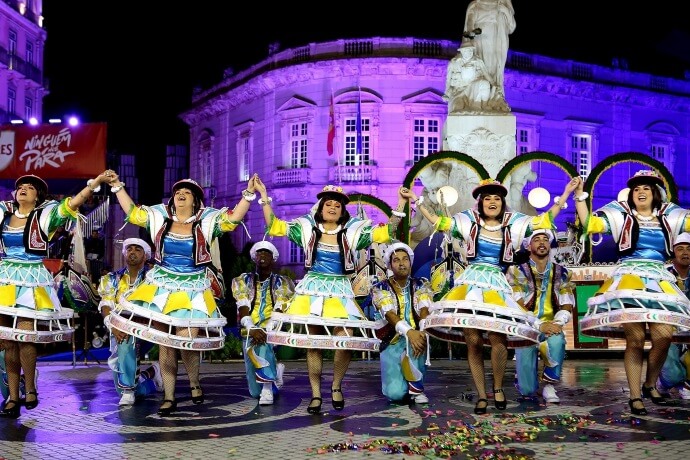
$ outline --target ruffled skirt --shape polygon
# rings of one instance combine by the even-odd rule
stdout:
[[[690,301],[677,285],[675,276],[667,270],[662,262],[651,260],[625,260],[618,266],[593,297],[587,300],[587,312],[580,321],[580,330],[584,335],[609,338],[625,338],[623,324],[632,322],[669,324],[675,326],[674,341],[681,342],[690,342]]]
[[[381,326],[380,322],[370,321],[356,302],[350,279],[347,275],[333,275],[310,272],[295,286],[295,293],[284,313],[274,312],[267,327],[267,342],[273,344],[290,346],[300,348],[341,349],[368,351],[379,351],[380,340],[376,338],[374,331]]]
[[[23,342],[50,343],[71,340],[74,331],[73,318],[75,312],[71,309],[62,307],[58,297],[56,284],[52,275],[40,260],[32,261],[24,261],[5,259],[0,261],[0,340],[7,340]],[[29,330],[17,328],[20,320],[33,322],[33,327]]]
[[[223,329],[227,321],[218,310],[209,279],[204,271],[189,273],[178,273],[157,265],[147,272],[144,281],[131,291],[122,295],[112,311],[109,319],[110,325],[127,333],[154,343],[179,349],[210,350],[223,348],[225,335]]]
[[[485,333],[491,331],[506,334],[508,338],[508,347],[514,348],[536,344],[539,338],[539,331],[532,326],[534,316],[522,309],[512,297],[513,292],[500,267],[482,263],[475,263],[468,266],[455,280],[455,285],[441,300],[434,303],[428,316],[421,323],[422,330],[439,339],[451,342],[465,342],[462,330],[466,328],[484,330],[485,345],[488,345],[488,335]]]

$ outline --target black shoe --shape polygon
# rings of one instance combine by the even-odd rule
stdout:
[[[307,410],[309,414],[319,414],[321,410],[322,401],[322,397],[313,397],[310,402],[310,404],[307,409]],[[311,403],[315,401],[317,401],[320,403],[316,406],[312,406]]]
[[[37,391],[30,391],[26,393],[28,395],[32,395],[36,396],[36,399],[32,401],[25,400],[24,405],[27,410],[31,410],[37,407],[39,402],[38,397],[37,399],[38,394]]]
[[[635,408],[633,403],[638,402],[643,403],[642,399],[640,398],[636,398],[634,399],[629,399],[629,404],[630,410],[633,415],[647,415],[648,413],[645,407],[639,408]]]
[[[486,414],[487,410],[488,402],[488,400],[484,398],[479,398],[481,399],[478,399],[474,408],[474,413],[478,415],[481,415]],[[480,404],[484,404],[481,406],[480,408]]]
[[[494,404],[497,409],[501,410],[505,410],[507,406],[507,400],[505,399],[502,401],[496,400],[495,398],[495,402]],[[500,389],[494,389],[494,399],[495,395],[499,393],[503,394],[504,398],[505,398],[505,395],[502,388]]]
[[[0,417],[8,418],[12,418],[17,419],[20,415],[20,405],[18,401],[12,400],[8,400],[5,405],[2,411],[0,411]],[[8,408],[7,406],[12,403],[12,407]]]
[[[339,410],[343,410],[345,405],[344,399],[340,401],[336,401],[336,400],[332,398],[332,405],[334,409]],[[335,393],[342,393],[341,389],[332,389],[332,394]]]
[[[645,398],[650,398],[654,404],[659,405],[666,405],[667,403],[666,399],[662,396],[656,397],[652,395],[652,391],[659,391],[654,387],[649,387],[649,388],[642,385],[642,396]]]
[[[176,401],[166,399],[163,402],[157,413],[159,416],[163,417],[172,415],[172,413],[176,411],[177,407]],[[165,405],[169,403],[170,405],[167,407],[162,407]]]
[[[202,404],[204,401],[204,396],[203,391],[200,386],[196,386],[191,388],[192,392],[196,390],[202,391],[202,393],[198,396],[196,396],[196,397],[192,395],[191,399],[194,404]]]

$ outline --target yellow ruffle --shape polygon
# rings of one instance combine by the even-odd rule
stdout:
[[[36,307],[36,310],[54,310],[55,307],[46,289],[42,286],[34,287],[34,295]]]
[[[462,285],[452,289],[446,296],[447,297],[443,300],[464,300],[466,296],[468,288],[467,285]]]
[[[639,276],[630,274],[622,275],[617,287],[620,290],[624,289],[643,290],[645,289],[645,284]]]
[[[659,282],[659,284],[664,293],[669,294],[675,294],[677,293],[677,289],[670,283],[667,281],[663,280]]]
[[[0,287],[0,305],[7,306],[14,306],[16,303],[16,285],[4,285]]]
[[[601,286],[597,291],[596,294],[600,294],[604,292],[606,292],[613,282],[613,278],[608,278]]]
[[[204,291],[203,296],[205,303],[207,307],[207,314],[211,317],[216,310],[217,306],[215,299],[211,290],[210,289]]]
[[[132,301],[141,301],[151,303],[157,290],[157,288],[155,285],[147,284],[142,284],[132,293],[127,297],[127,300]]]
[[[502,306],[507,306],[504,300],[498,292],[493,290],[488,290],[483,292],[483,299],[485,303],[487,303]]]
[[[174,292],[169,295],[167,301],[163,310],[163,314],[167,314],[173,311],[184,309],[188,310],[192,308],[191,300],[186,292]]]
[[[324,300],[323,312],[322,316],[326,318],[348,318],[349,316],[344,306],[338,298],[328,298]]]

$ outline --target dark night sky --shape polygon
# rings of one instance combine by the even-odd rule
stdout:
[[[84,122],[108,122],[108,151],[136,153],[140,164],[146,157],[162,167],[165,145],[179,143],[188,145],[188,130],[177,116],[189,107],[193,87],[217,83],[227,67],[240,71],[266,57],[269,44],[278,41],[282,49],[326,40],[380,36],[460,40],[468,0],[458,1],[453,9],[440,7],[422,14],[412,9],[406,12],[376,5],[360,11],[339,10],[336,4],[306,12],[294,4],[274,7],[265,5],[255,11],[248,9],[252,4],[238,8],[236,2],[147,2],[45,0],[43,5],[47,37],[44,62],[50,93],[44,100],[44,118],[77,112]],[[684,69],[690,69],[690,20],[675,6],[669,11],[669,2],[659,2],[665,9],[640,8],[629,3],[586,0],[569,3],[550,0],[513,0],[517,28],[510,38],[510,47],[514,50],[607,65],[614,56],[627,58],[630,69],[683,78]],[[161,198],[162,177],[140,184],[143,203],[151,203]],[[198,5],[202,8],[175,6],[162,10],[154,6],[163,4]],[[215,3],[235,7],[210,8]]]

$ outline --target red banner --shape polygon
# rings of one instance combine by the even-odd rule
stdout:
[[[93,178],[105,170],[106,160],[107,123],[88,123],[75,126],[45,124],[37,126],[21,125],[7,125],[0,128],[0,179],[14,179],[27,174],[34,174],[44,179],[66,179]]]

